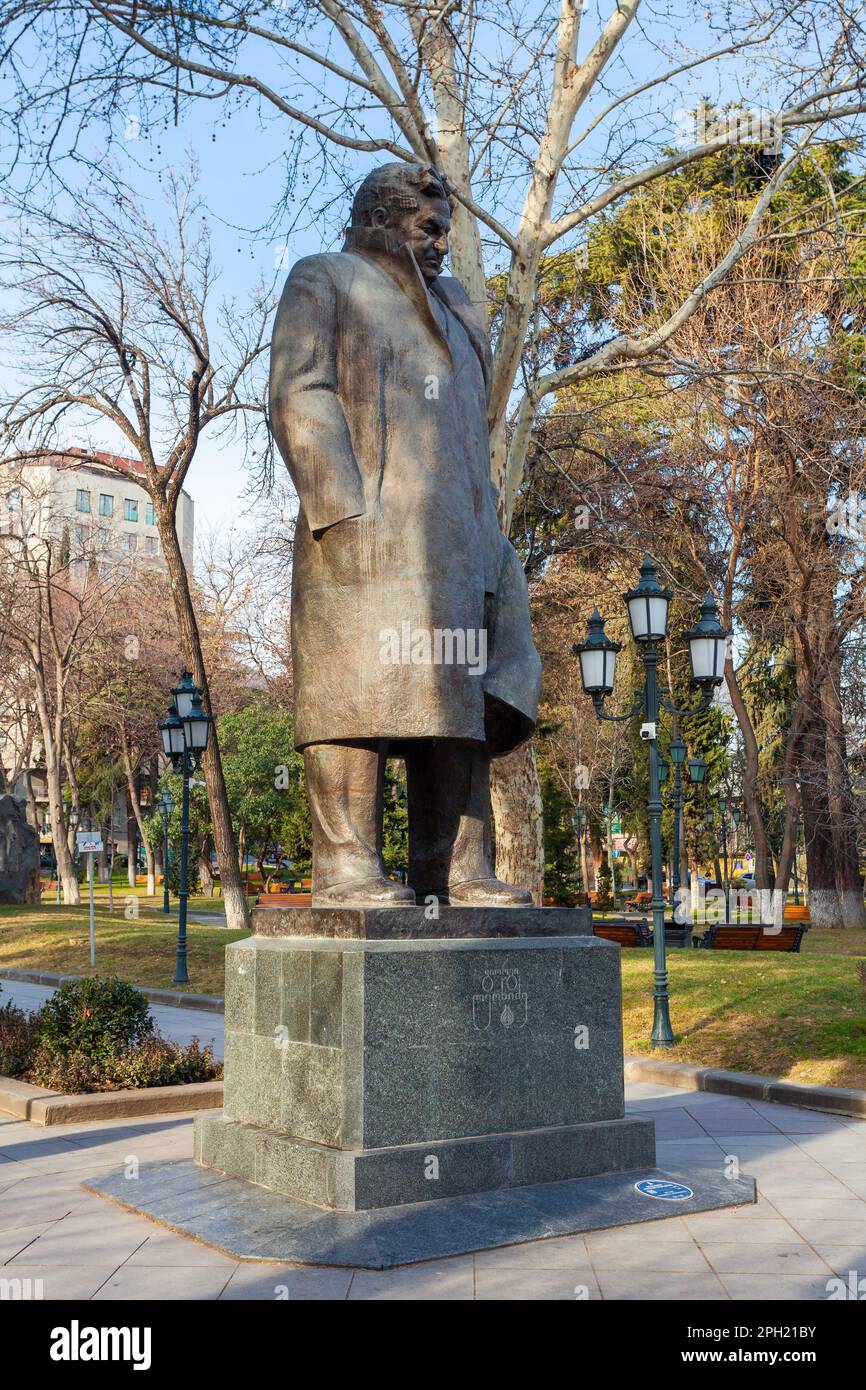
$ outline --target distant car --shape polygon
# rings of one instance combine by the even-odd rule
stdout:
[[[751,874],[741,875],[740,882],[742,888],[748,891],[755,891],[757,888],[757,881],[755,875]]]

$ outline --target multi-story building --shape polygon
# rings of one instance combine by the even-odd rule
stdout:
[[[29,535],[67,534],[73,577],[85,577],[89,563],[95,563],[102,574],[107,574],[114,560],[138,560],[164,567],[153,504],[143,484],[144,469],[138,460],[102,452],[82,459],[81,452],[74,449],[21,464],[20,477],[7,487],[3,501],[7,530],[21,526],[21,508],[27,508],[29,514],[23,524]],[[194,537],[194,502],[187,492],[181,489],[177,512],[177,530],[186,568],[192,569]]]

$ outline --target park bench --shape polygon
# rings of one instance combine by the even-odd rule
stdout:
[[[650,906],[652,899],[652,894],[648,892],[640,892],[626,900],[625,906],[630,909],[639,910]]]
[[[593,921],[593,935],[614,941],[624,947],[652,947],[652,935],[648,927],[646,918],[637,920],[627,919],[611,919],[603,921]]]
[[[297,891],[279,891],[267,893],[263,892],[259,893],[256,899],[256,906],[277,907],[285,908],[307,906],[311,906],[311,894]]]
[[[803,935],[808,928],[806,923],[790,923],[777,928],[755,925],[723,924],[712,925],[700,940],[695,939],[695,945],[703,949],[742,950],[768,950],[788,952],[799,952]]]

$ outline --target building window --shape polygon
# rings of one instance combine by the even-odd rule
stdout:
[[[100,494],[99,503],[99,515],[106,517],[113,517],[113,505],[114,499],[112,495],[106,494]]]
[[[151,501],[149,501],[146,506],[146,523],[149,525],[156,525],[155,504]]]
[[[76,541],[82,546],[86,545],[88,538],[88,527],[82,523],[77,523],[74,528]]]
[[[72,563],[71,570],[73,578],[78,581],[86,581],[88,570],[87,562],[83,560],[77,560]]]
[[[153,536],[147,536],[145,539],[146,552],[151,555],[159,555],[159,545],[158,538]]]
[[[124,532],[122,536],[122,548],[128,552],[134,552],[137,548],[137,538],[135,534],[130,532]]]
[[[138,522],[138,500],[126,498],[124,505],[124,519],[128,522]]]
[[[90,492],[79,488],[76,492],[76,510],[80,512],[89,514],[91,510],[90,501]]]
[[[100,579],[107,579],[110,575],[110,563],[107,561],[100,561],[98,565],[98,571]]]
[[[109,541],[110,533],[108,529],[104,527],[99,527],[97,531],[97,540],[99,545],[103,546],[107,545]]]

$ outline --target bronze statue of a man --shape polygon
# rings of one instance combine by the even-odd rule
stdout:
[[[483,324],[457,279],[439,276],[447,248],[453,204],[444,178],[433,168],[388,163],[369,174],[357,191],[342,253],[305,257],[292,268],[279,307],[272,342],[270,402],[271,426],[300,499],[294,555],[291,620],[298,750],[303,749],[313,832],[313,903],[360,906],[404,905],[432,894],[450,904],[512,906],[530,902],[530,894],[496,880],[491,864],[489,759],[515,749],[534,729],[541,666],[532,639],[525,578],[517,554],[499,527],[491,470],[486,406],[492,359]],[[408,791],[410,888],[388,879],[381,856],[383,773],[387,756],[405,759]]]

